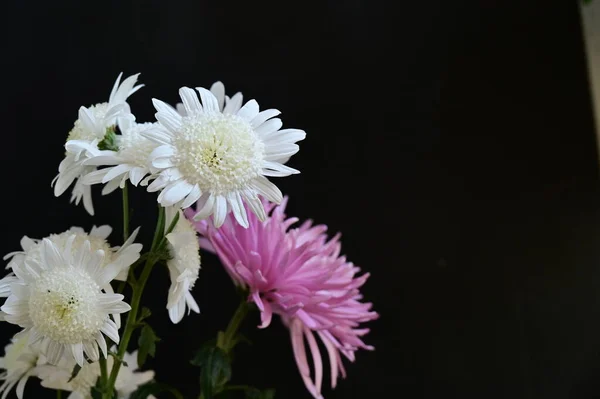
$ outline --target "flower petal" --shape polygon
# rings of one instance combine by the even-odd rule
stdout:
[[[191,116],[196,115],[202,112],[203,108],[199,101],[198,96],[194,90],[187,87],[183,87],[179,89],[179,94],[182,100],[184,107],[186,111],[186,115]]]

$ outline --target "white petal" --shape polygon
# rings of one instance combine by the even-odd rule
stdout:
[[[43,263],[48,266],[52,268],[60,267],[65,265],[64,259],[58,250],[52,242],[49,239],[45,238],[43,240],[43,249],[41,253],[41,258]]]
[[[105,257],[105,254],[103,250],[96,250],[91,256],[87,263],[83,265],[88,274],[95,277],[96,275],[101,273],[104,268],[105,267],[101,267]],[[98,284],[102,286],[104,284]]]
[[[119,85],[123,72],[121,72],[118,76],[114,84],[109,97],[109,101],[112,100],[115,96],[119,87]]]
[[[255,129],[255,132],[260,136],[258,137],[263,137],[269,134],[279,130],[283,125],[282,121],[278,118],[274,118],[267,121]]]
[[[160,190],[167,186],[169,184],[169,180],[168,179],[165,175],[161,174],[149,185],[148,184],[147,191],[150,192],[155,192]]]
[[[107,345],[103,335],[99,332],[98,332],[95,337],[95,339],[102,353],[105,358],[107,357]]]
[[[263,196],[268,200],[274,203],[279,204],[283,198],[281,191],[272,183],[263,176],[259,176],[250,183],[251,187],[253,187],[257,192]]]
[[[123,294],[106,293],[98,295],[97,300],[98,305],[103,308],[112,306],[116,303],[121,302],[124,298]]]
[[[200,95],[201,100],[204,112],[208,114],[220,113],[219,104],[215,96],[209,91],[201,87],[195,89],[197,89]]]
[[[64,346],[56,341],[50,340],[48,344],[48,347],[46,352],[46,356],[49,363],[55,365],[59,362],[64,352]]]
[[[72,353],[75,359],[75,360],[79,366],[83,366],[84,362],[83,347],[82,343],[78,343],[76,344],[72,344],[70,347]]]
[[[56,197],[61,196],[77,177],[79,177],[83,170],[83,167],[79,165],[75,165],[74,167],[64,172],[59,175],[54,186],[54,194]]]
[[[184,314],[185,313],[180,311],[180,307],[179,306],[175,306],[167,309],[169,310],[168,311],[169,317],[173,324],[178,324],[183,318]]]
[[[163,126],[171,132],[175,132],[178,131],[181,126],[181,121],[180,119],[176,119],[172,117],[172,114],[162,113],[161,114],[160,112],[155,114],[156,119],[160,122],[162,126]]]
[[[279,159],[289,157],[295,154],[299,151],[299,146],[296,144],[288,144],[284,146],[279,146],[273,149],[272,149],[267,146],[265,148],[265,159],[269,161],[276,161]]]
[[[227,215],[227,203],[226,198],[220,195],[215,196],[214,210],[213,219],[215,227],[218,228],[223,224]]]
[[[259,107],[257,102],[254,100],[249,100],[237,113],[237,115],[243,119],[244,119],[250,122],[250,121],[256,117],[259,111]]]
[[[298,129],[282,129],[262,137],[264,141],[266,146],[284,143],[288,143],[292,144],[305,139],[306,137],[306,132],[302,130]]]
[[[117,303],[110,305],[112,306],[107,306],[103,309],[109,313],[112,314],[119,314],[128,312],[131,310],[131,306],[128,304],[124,302],[119,302]]]
[[[75,257],[73,261],[73,264],[77,266],[83,266],[87,265],[90,255],[91,249],[91,245],[90,243],[87,239],[80,248],[79,251]]]
[[[104,177],[112,168],[104,168],[106,169],[96,170],[87,174],[81,178],[81,182],[85,185],[91,185],[98,184],[102,183],[102,181]]]
[[[171,133],[165,129],[161,127],[153,127],[140,132],[140,135],[156,143],[161,144],[167,144],[171,143]]]
[[[36,244],[36,242],[28,237],[26,236],[25,236],[21,239],[20,244],[23,250],[27,251]]]
[[[298,170],[288,167],[277,162],[267,161],[263,161],[263,168],[266,168],[261,172],[266,176],[283,177],[288,176],[292,174],[296,174],[300,173]]]
[[[101,226],[93,226],[90,233],[88,234],[91,236],[98,237],[104,239],[108,238],[112,231],[112,227],[108,225],[103,225]]]
[[[62,254],[65,262],[67,264],[71,264],[72,252],[72,246],[76,236],[74,233],[73,235],[69,236],[65,244],[65,246]]]
[[[202,194],[200,189],[198,185],[196,185],[198,184],[194,185],[192,189],[183,202],[181,206],[182,209],[188,208],[196,202],[197,202],[201,195]]]
[[[115,323],[111,320],[107,319],[101,330],[104,334],[114,342],[118,344],[120,339],[119,337],[118,330]]]
[[[131,165],[125,164],[121,164],[117,166],[109,169],[111,170],[106,174],[102,180],[102,183],[106,183],[128,172],[133,168]]]
[[[196,221],[205,219],[209,217],[214,211],[215,196],[212,194],[204,194],[207,195],[206,202],[200,208],[200,200],[198,205],[197,212],[194,217]]]
[[[237,192],[231,192],[227,194],[227,199],[230,205],[235,218],[238,223],[247,229],[249,225],[247,215],[240,194]]]
[[[242,93],[237,92],[231,99],[227,99],[223,111],[224,114],[236,114],[240,109],[243,101],[243,97]]]
[[[200,313],[200,311],[199,307],[197,303],[193,297],[191,293],[192,292],[187,291],[185,294],[185,297],[187,305],[190,309],[196,313]]]
[[[141,167],[134,167],[130,172],[130,179],[131,183],[136,187],[139,183],[149,171],[145,168]]]
[[[83,349],[85,353],[92,362],[98,361],[100,356],[99,357],[99,352],[97,343],[94,341],[84,341],[83,344]]]
[[[198,96],[194,90],[187,87],[183,87],[179,90],[179,94],[182,100],[184,107],[186,111],[186,115],[192,116],[202,112],[203,108],[199,101]]]
[[[261,201],[255,192],[250,190],[245,190],[242,192],[242,196],[250,208],[250,209],[257,217],[261,221],[266,221],[266,213],[263,205]]]
[[[18,399],[23,399],[24,397],[24,389],[28,379],[34,371],[33,370],[29,370],[20,378],[15,391]]]
[[[80,106],[78,114],[78,118],[82,123],[83,124],[85,129],[91,131],[96,132],[96,121],[93,115],[86,107],[82,106]]]
[[[114,179],[109,182],[103,187],[102,191],[102,195],[107,195],[111,193],[117,189],[120,185],[120,180],[118,179]]]
[[[94,156],[83,161],[83,165],[90,166],[112,166],[117,165],[123,161],[117,154],[116,152],[112,151],[102,151],[100,155]]]
[[[171,184],[164,189],[158,197],[158,201],[164,206],[171,206],[177,203],[186,197],[190,193],[194,186],[184,180],[180,180]]]
[[[29,286],[18,283],[14,283],[10,284],[10,291],[17,299],[21,300],[25,300],[29,298],[30,294]]]
[[[269,119],[279,115],[281,111],[274,109],[266,109],[268,110],[261,111],[251,122],[251,127],[256,128],[260,126],[264,123]]]
[[[225,88],[222,82],[218,81],[211,86],[210,91],[215,97],[217,100],[219,107],[220,110],[222,111],[224,107],[225,95]]]
[[[96,283],[100,286],[104,286],[114,279],[121,271],[122,269],[118,263],[112,263],[102,267],[98,273],[95,276]]]
[[[84,185],[83,188],[83,201],[85,210],[92,216],[94,216],[94,210],[92,200],[91,186]]]

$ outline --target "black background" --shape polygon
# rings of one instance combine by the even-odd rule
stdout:
[[[80,106],[106,101],[117,73],[140,73],[145,87],[129,101],[139,121],[153,121],[152,96],[175,104],[179,86],[205,86],[222,79],[229,94],[242,90],[246,99],[256,98],[261,107],[281,109],[284,126],[306,129],[308,136],[289,164],[303,174],[274,181],[290,197],[289,214],[328,224],[332,232],[343,231],[344,251],[352,261],[373,274],[363,292],[381,314],[366,341],[378,347],[374,353],[362,352],[336,390],[323,389],[326,398],[402,397],[407,398],[600,398],[600,249],[600,198],[597,154],[578,7],[575,1],[404,1],[348,0],[231,2],[138,0],[91,2],[8,1],[3,3],[1,142],[2,254],[18,249],[20,236],[41,237],[74,225],[113,224],[113,242],[120,243],[120,195],[102,198],[95,189],[96,218],[69,204],[67,195],[54,199],[50,185],[63,154],[62,147]],[[238,299],[214,256],[204,255],[202,273],[194,291],[203,313],[172,327],[166,314],[167,273],[157,269],[143,301],[156,310],[151,320],[163,340],[152,366],[160,380],[180,388],[186,398],[197,397],[197,370],[187,364],[192,352],[227,323]],[[286,329],[277,320],[265,331],[251,328],[259,322],[256,315],[244,326],[255,345],[238,348],[234,382],[277,388],[279,398],[308,398],[295,366]],[[143,225],[142,239],[147,243],[154,225],[154,197],[140,191],[133,194],[134,225]],[[0,334],[4,343],[17,329],[4,323]],[[32,380],[26,390],[27,397],[43,397]]]

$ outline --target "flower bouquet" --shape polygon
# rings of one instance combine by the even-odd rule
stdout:
[[[215,253],[243,298],[229,325],[212,340],[202,345],[190,361],[200,368],[200,399],[224,397],[273,398],[275,391],[231,384],[233,351],[242,338],[239,330],[243,320],[254,312],[260,315],[260,329],[269,326],[275,313],[289,330],[293,355],[308,393],[321,399],[324,368],[321,347],[327,353],[332,388],[345,373],[342,357],[353,361],[357,349],[373,349],[360,338],[369,331],[360,324],[378,318],[369,303],[363,302],[359,289],[369,277],[342,256],[339,235],[329,238],[326,226],[287,217],[284,212],[288,200],[267,177],[283,177],[300,172],[284,164],[300,149],[297,143],[305,138],[304,130],[283,128],[277,109],[260,110],[255,99],[244,103],[242,93],[227,97],[223,83],[217,82],[210,89],[182,87],[179,92],[182,102],[173,106],[153,98],[156,122],[138,123],[126,100],[140,88],[137,74],[122,81],[119,75],[107,102],[81,108],[65,144],[65,156],[52,183],[56,197],[71,189],[71,200],[93,215],[92,185],[102,185],[102,196],[120,189],[123,201],[123,236],[119,246],[108,242],[111,226],[76,227],[41,238],[22,237],[19,250],[6,255],[8,274],[0,280],[0,297],[6,298],[0,310],[0,320],[21,327],[0,359],[2,399],[14,390],[23,399],[27,381],[32,376],[59,398],[118,398],[183,397],[177,389],[158,382],[153,371],[141,371],[148,356],[156,356],[158,339],[149,321],[152,312],[161,317],[159,310],[142,307],[144,289],[155,268],[167,268],[171,286],[165,295],[166,309],[171,322],[178,323],[188,314],[201,312],[192,289],[199,276],[202,250]],[[129,191],[135,186],[157,195],[158,209],[152,242],[144,245],[137,242],[139,227],[130,231]]]

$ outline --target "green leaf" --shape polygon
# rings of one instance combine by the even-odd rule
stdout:
[[[151,312],[147,307],[143,307],[138,318],[137,323],[139,323],[143,321],[145,319],[151,316],[152,313]]]
[[[118,151],[119,149],[117,142],[117,136],[113,127],[109,127],[106,131],[104,138],[98,144],[98,148],[101,150],[105,150]]]
[[[81,366],[77,365],[79,364],[76,364],[73,369],[70,377],[68,381],[69,384],[74,378],[76,378],[81,369]]]
[[[214,395],[222,391],[224,386],[231,378],[232,372],[230,359],[226,352],[214,345],[204,345],[196,355],[191,363],[201,367],[200,379],[201,389],[204,399],[213,399]]]
[[[582,0],[583,4],[589,4],[594,0]]]
[[[140,336],[138,342],[139,348],[137,358],[138,362],[138,366],[141,368],[145,362],[148,355],[154,357],[156,350],[156,343],[160,341],[160,339],[155,333],[153,329],[146,323],[142,328]]]
[[[218,343],[215,339],[211,339],[211,340],[205,342],[202,346],[196,353],[195,355],[190,362],[193,365],[198,367],[202,367],[203,365],[204,360],[206,357],[206,351],[213,347]]]
[[[183,395],[176,389],[165,384],[154,382],[150,382],[141,386],[133,393],[128,397],[131,399],[146,399],[149,395],[153,395],[157,397],[159,393],[163,393],[166,392],[171,393],[172,397],[176,399],[183,399]]]

